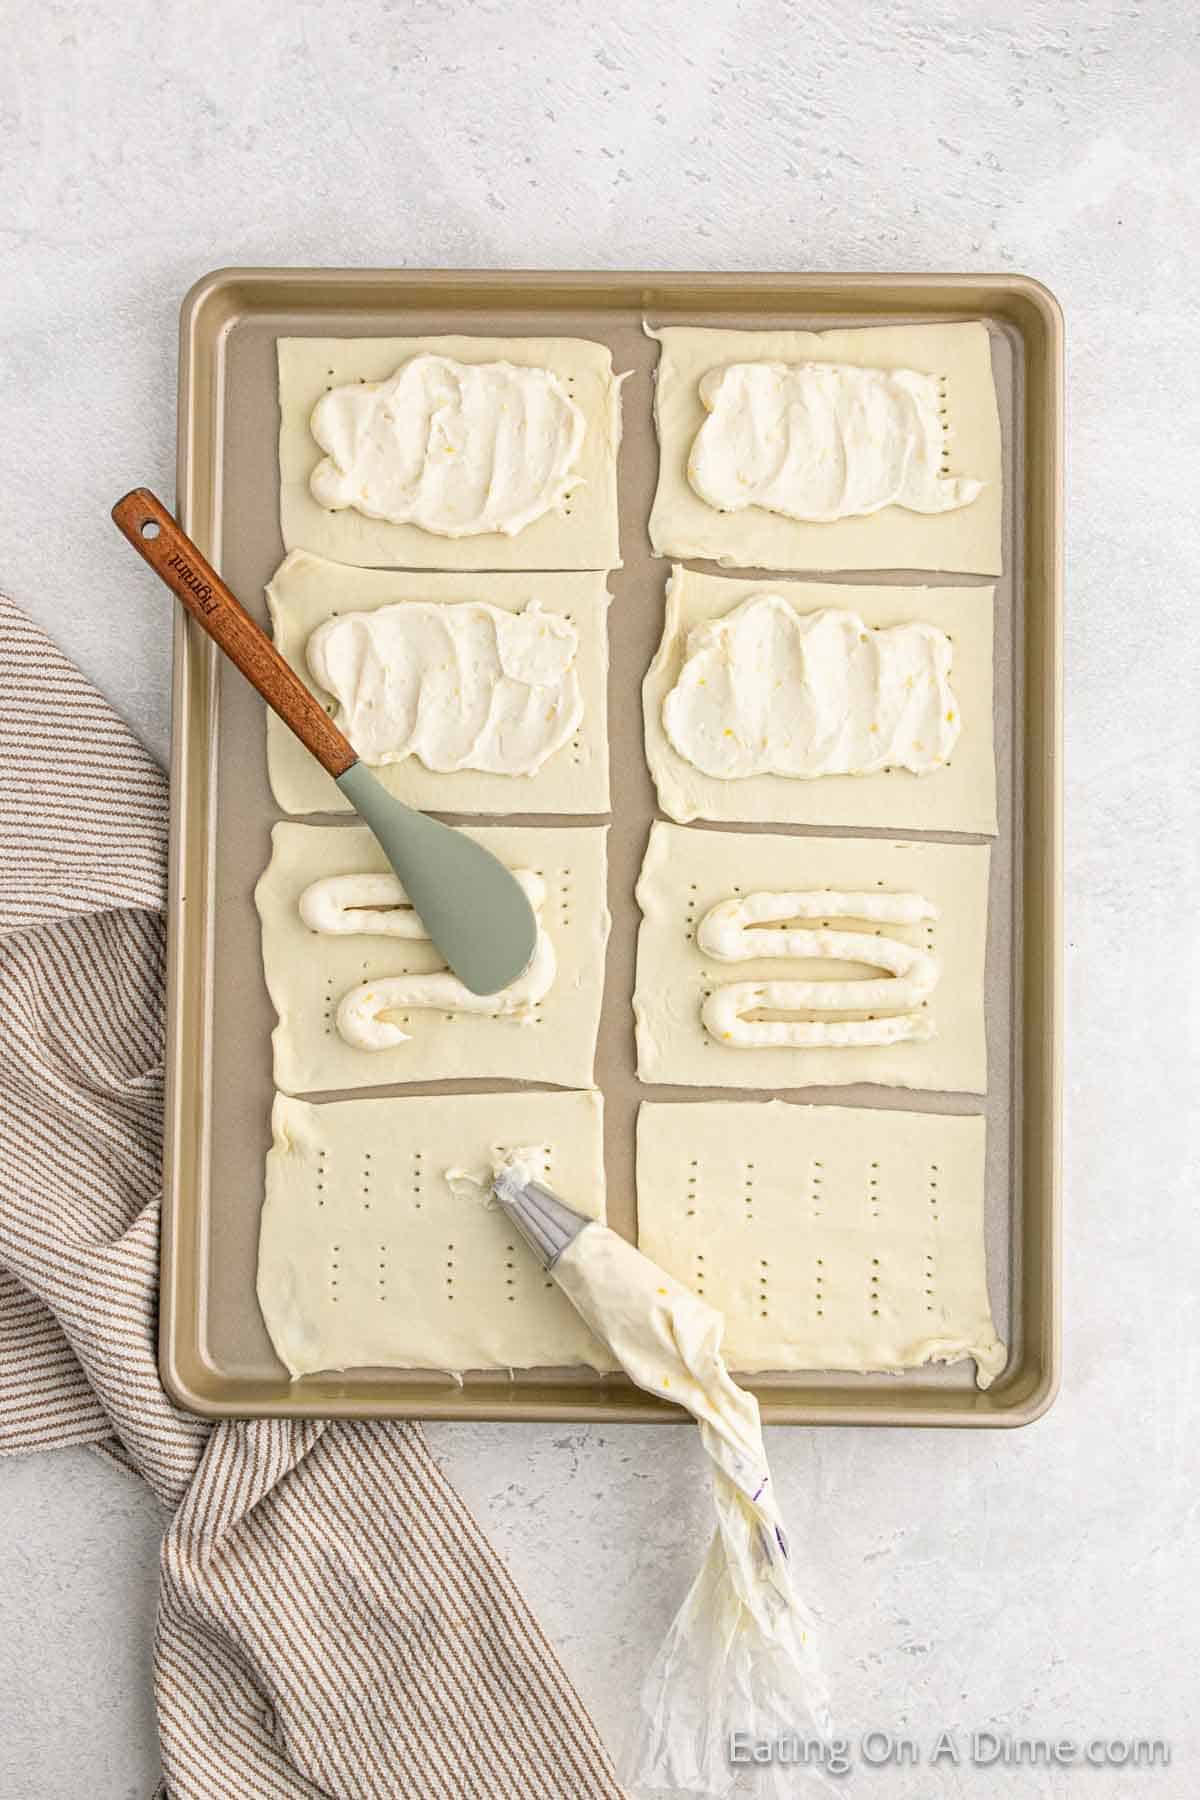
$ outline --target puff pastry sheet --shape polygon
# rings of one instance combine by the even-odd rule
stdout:
[[[312,678],[305,656],[309,635],[336,612],[365,611],[414,600],[450,604],[477,600],[507,611],[519,611],[534,599],[544,611],[569,617],[578,634],[577,665],[584,715],[574,739],[552,755],[535,775],[514,777],[481,771],[433,772],[414,757],[372,771],[388,791],[417,808],[470,814],[603,813],[609,809],[606,615],[610,597],[602,573],[456,575],[402,573],[345,567],[303,551],[294,551],[280,565],[266,591],[275,642],[282,655],[323,703],[331,703]],[[351,810],[330,776],[274,713],[267,711],[268,770],[273,793],[281,809],[294,814]]]
[[[595,341],[567,338],[413,337],[387,338],[281,338],[277,340],[280,412],[281,528],[285,549],[303,548],[348,563],[372,566],[464,570],[612,569],[620,566],[616,469],[621,430],[620,379],[614,375],[610,349]],[[308,480],[323,454],[308,428],[313,408],[327,389],[356,381],[383,381],[406,359],[425,352],[472,364],[496,361],[549,369],[560,378],[585,417],[586,433],[577,473],[583,477],[563,512],[551,511],[511,538],[497,531],[459,539],[443,538],[415,526],[371,519],[350,509],[330,512],[313,498]]]
[[[987,326],[971,323],[874,327],[819,332],[728,330],[672,326],[650,333],[662,343],[654,397],[661,456],[659,480],[649,525],[653,549],[660,555],[714,560],[726,566],[779,570],[910,569],[993,575],[1001,573],[1002,458],[1000,425]],[[872,515],[819,523],[797,521],[756,508],[725,514],[703,502],[687,481],[686,464],[693,440],[706,415],[699,394],[699,381],[713,367],[740,361],[821,361],[887,369],[908,368],[947,378],[950,476],[969,476],[987,484],[973,503],[954,511],[926,516],[892,505]]]
[[[988,846],[707,831],[655,822],[636,890],[643,918],[639,931],[634,1003],[639,1077],[645,1082],[764,1090],[859,1083],[974,1093],[986,1092],[984,994],[989,858]],[[741,892],[823,890],[917,892],[941,910],[937,921],[911,926],[887,924],[886,933],[933,954],[941,964],[938,985],[925,1005],[935,1022],[935,1035],[927,1040],[849,1048],[737,1047],[717,1042],[700,1022],[703,999],[719,983],[850,977],[856,965],[775,958],[723,963],[704,956],[695,945],[695,928],[712,906]]]
[[[663,639],[642,686],[647,757],[661,806],[671,819],[872,827],[994,834],[996,830],[996,781],[993,724],[993,588],[850,586],[792,582],[776,579],[737,580],[700,574],[676,565],[668,581]],[[804,614],[837,607],[857,612],[868,626],[886,627],[919,620],[948,632],[955,648],[951,680],[964,724],[948,765],[919,777],[902,768],[859,776],[835,775],[803,780],[772,774],[725,781],[695,768],[673,748],[662,726],[662,703],[678,679],[691,629],[723,616],[752,595],[777,592]]]
[[[987,1386],[1005,1364],[988,1297],[984,1240],[984,1120],[978,1117],[772,1103],[642,1104],[637,1122],[638,1247],[726,1315],[725,1352],[732,1368],[746,1372],[812,1370],[889,1372],[974,1356],[981,1388]]]
[[[602,996],[609,917],[606,902],[606,828],[478,827],[467,832],[512,867],[532,869],[543,877],[547,892],[541,918],[558,958],[555,983],[528,1019],[412,1009],[399,1017],[410,1040],[392,1049],[362,1050],[343,1041],[334,1021],[341,996],[362,982],[445,967],[429,942],[361,935],[329,936],[312,932],[299,917],[298,898],[309,884],[325,876],[387,871],[389,864],[366,826],[314,826],[282,821],[273,827],[271,861],[256,887],[267,986],[279,1020],[272,1036],[275,1086],[291,1094],[440,1079],[490,1077],[545,1082],[564,1087],[590,1087]]]
[[[280,1095],[275,1098],[260,1239],[257,1297],[276,1352],[293,1376],[324,1370],[381,1366],[458,1371],[580,1364],[611,1370],[613,1361],[496,1209],[448,1184],[445,1171],[457,1167],[485,1179],[499,1148],[535,1147],[543,1176],[581,1212],[603,1219],[602,1101],[596,1092],[561,1094],[499,1094],[348,1101],[317,1106]]]

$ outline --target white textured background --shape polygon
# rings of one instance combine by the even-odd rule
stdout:
[[[171,492],[176,305],[196,275],[223,263],[1024,270],[1048,281],[1066,307],[1070,337],[1069,686],[1070,1051],[1066,1391],[1043,1423],[1017,1434],[777,1431],[770,1442],[846,1724],[932,1733],[943,1724],[1062,1735],[1165,1733],[1176,1755],[1169,1774],[856,1773],[847,1790],[871,1797],[1198,1794],[1197,1658],[1198,1022],[1198,723],[1200,34],[1192,4],[778,0],[521,0],[484,4],[134,0],[31,6],[0,0],[4,379],[0,579],[88,670],[160,755],[167,744],[168,604],[108,523],[110,501],[137,481]],[[5,1800],[147,1796],[157,1766],[148,1683],[158,1521],[153,1503],[122,1476],[74,1452],[0,1467],[0,1792]],[[434,1427],[434,1443],[512,1565],[603,1727],[615,1739],[634,1682],[684,1590],[707,1517],[696,1445],[685,1431]]]

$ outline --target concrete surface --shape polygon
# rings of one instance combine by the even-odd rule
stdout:
[[[775,1432],[771,1446],[846,1725],[913,1733],[926,1749],[943,1724],[1079,1737],[1168,1736],[1175,1759],[1167,1774],[857,1770],[847,1791],[884,1797],[1197,1793],[1197,1278],[1198,1005],[1196,584],[1200,548],[1197,261],[1200,250],[1200,46],[1195,9],[1178,4],[737,0],[478,4],[139,0],[21,8],[7,0],[4,65],[4,490],[0,577],[111,695],[157,752],[166,746],[168,611],[107,522],[111,498],[138,480],[171,491],[176,303],[198,273],[227,262],[1029,270],[1056,289],[1070,318],[1070,1021],[1066,1392],[1044,1422],[1018,1435]],[[74,1451],[0,1469],[0,1794],[13,1800],[148,1795],[157,1764],[147,1683],[156,1508],[119,1474]],[[633,1683],[682,1593],[706,1517],[696,1444],[685,1432],[435,1428],[434,1442],[511,1563],[608,1735],[616,1737]]]

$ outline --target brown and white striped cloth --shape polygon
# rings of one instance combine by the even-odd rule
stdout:
[[[88,1443],[143,1477],[170,1513],[163,1540],[155,1689],[167,1794],[195,1800],[281,1800],[295,1796],[443,1796],[458,1800],[621,1800],[613,1768],[586,1711],[502,1564],[431,1454],[421,1429],[409,1425],[258,1421],[210,1427],[172,1407],[157,1380],[155,1342],[163,1033],[162,996],[166,786],[162,773],[86,680],[10,602],[0,595],[0,1451],[10,1454]]]

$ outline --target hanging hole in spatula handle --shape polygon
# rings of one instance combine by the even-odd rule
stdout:
[[[341,776],[356,762],[356,752],[326,712],[157,497],[144,487],[126,494],[111,510],[117,527],[208,634],[333,777]]]

